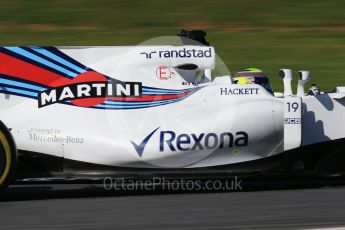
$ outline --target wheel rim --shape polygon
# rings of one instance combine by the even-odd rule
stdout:
[[[1,169],[0,167],[0,186],[2,185],[8,176],[10,171],[11,159],[11,150],[10,145],[4,133],[0,130],[0,140],[1,144],[2,152],[4,156],[1,156],[0,158],[2,162],[0,163]],[[1,168],[5,168],[2,171]]]

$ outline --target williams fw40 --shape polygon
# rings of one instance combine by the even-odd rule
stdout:
[[[305,93],[304,86],[310,79],[309,71],[300,71],[297,93],[293,94],[291,88],[292,72],[288,69],[279,70],[284,86],[284,93],[273,92],[268,81],[243,84],[232,75],[213,76],[216,60],[215,49],[203,40],[204,44],[175,46],[171,45],[111,47],[0,47],[0,186],[3,190],[10,182],[62,179],[101,179],[106,176],[139,178],[165,175],[176,177],[224,176],[245,173],[251,174],[260,172],[281,173],[297,172],[330,175],[344,173],[345,165],[345,88],[339,86],[331,93]],[[188,39],[188,34],[181,39]]]

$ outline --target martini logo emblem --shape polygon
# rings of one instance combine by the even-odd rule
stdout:
[[[44,91],[39,93],[38,98],[38,106],[39,108],[50,105],[56,103],[60,103],[69,102],[78,106],[90,107],[104,102],[107,97],[140,97],[142,94],[142,83],[138,82],[125,82],[114,80],[112,81],[106,78],[102,75],[92,71],[91,71],[81,74],[72,80],[61,82],[56,82],[54,87],[52,87]]]

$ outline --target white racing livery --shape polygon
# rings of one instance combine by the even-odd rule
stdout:
[[[272,93],[259,84],[236,84],[230,75],[212,76],[216,58],[215,48],[203,45],[106,47],[0,47],[0,116],[1,124],[0,141],[0,186],[5,188],[14,176],[16,180],[29,180],[35,178],[55,179],[84,178],[99,178],[106,175],[121,177],[132,177],[148,175],[194,176],[236,173],[305,171],[323,173],[343,173],[343,154],[345,131],[345,89],[339,86],[334,92],[315,95],[306,95],[304,87],[310,76],[309,71],[300,71],[297,94],[293,94],[291,85],[292,75],[291,70],[285,68],[280,71],[284,84],[284,93]]]

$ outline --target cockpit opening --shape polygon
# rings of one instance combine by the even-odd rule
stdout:
[[[233,85],[234,84],[240,84],[238,85],[245,84],[256,84],[260,85],[266,89],[266,90],[272,94],[273,94],[273,90],[271,85],[269,79],[262,70],[255,68],[248,68],[243,71],[235,73],[232,78]]]

